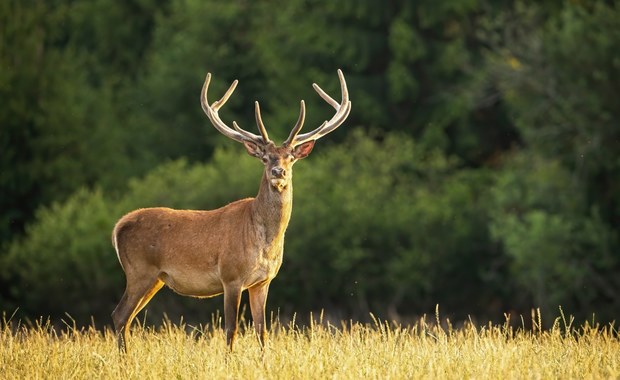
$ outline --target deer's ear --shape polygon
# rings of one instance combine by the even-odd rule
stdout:
[[[307,157],[311,152],[314,146],[315,142],[315,140],[311,140],[309,141],[294,147],[293,156],[297,159],[299,159]]]
[[[244,141],[243,143],[248,153],[249,154],[254,157],[261,158],[264,154],[262,147],[252,142],[248,141]]]

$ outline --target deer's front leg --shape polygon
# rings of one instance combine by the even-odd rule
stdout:
[[[267,336],[265,322],[265,309],[269,286],[269,282],[265,282],[248,289],[251,312],[255,328],[259,342],[264,349]]]
[[[233,344],[238,330],[238,312],[241,295],[241,287],[236,285],[232,286],[230,285],[224,287],[224,305],[225,327],[227,344],[232,352],[233,348]]]

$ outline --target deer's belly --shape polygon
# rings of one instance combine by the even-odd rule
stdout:
[[[159,277],[166,285],[177,293],[183,295],[203,298],[216,296],[223,293],[223,287],[221,282],[215,273],[186,273],[180,274],[173,272],[162,272]]]

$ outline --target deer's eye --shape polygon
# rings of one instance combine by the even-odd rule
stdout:
[[[267,156],[263,156],[261,159],[263,163],[267,163],[269,159],[268,158]]]

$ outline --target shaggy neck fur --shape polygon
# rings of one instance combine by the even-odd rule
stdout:
[[[287,186],[280,191],[271,185],[266,173],[263,173],[260,188],[253,205],[253,215],[259,225],[264,226],[264,238],[266,243],[271,244],[276,242],[276,240],[282,240],[291,216],[292,206],[292,195],[293,191],[292,184],[292,173],[289,173]]]

